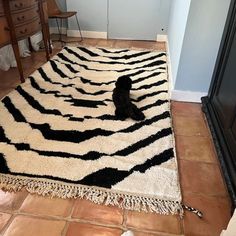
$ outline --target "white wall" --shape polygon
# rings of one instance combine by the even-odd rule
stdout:
[[[221,41],[229,7],[231,0],[192,0],[191,2],[189,14],[185,32],[182,50],[175,87],[176,90],[190,91],[207,93],[212,77]]]
[[[211,80],[224,28],[228,12],[229,6],[231,0],[174,0],[170,16],[169,27],[169,49],[171,64],[172,78],[174,85],[172,95],[172,99],[176,100],[185,101],[200,102],[201,96],[205,96],[207,94]]]
[[[189,12],[190,4],[191,0],[173,0],[172,3],[170,14],[168,30],[168,37],[169,55],[171,63],[172,82],[172,86],[174,87],[177,75],[179,65],[180,57],[182,49],[186,26]]]

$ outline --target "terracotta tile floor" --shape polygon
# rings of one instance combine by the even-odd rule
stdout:
[[[205,236],[219,236],[222,229],[225,228],[230,218],[230,202],[215,153],[211,137],[202,112],[200,104],[184,103],[172,101],[172,106],[173,122],[175,134],[180,173],[180,178],[183,196],[183,201],[190,206],[200,209],[204,214],[204,219],[199,219],[193,214],[187,212],[183,220],[176,216],[162,216],[162,215],[133,212],[112,207],[97,205],[85,200],[66,200],[54,198],[53,199],[29,194],[25,191],[14,193],[5,193],[0,190],[0,235],[7,236],[97,236],[112,236],[119,235],[127,229],[131,229],[135,236],[144,236],[153,235],[166,236],[170,235]],[[82,44],[87,45],[112,47],[123,48],[140,48],[165,50],[165,43],[134,41],[92,39],[85,39]],[[19,84],[17,69],[11,69],[6,72],[0,71],[0,99],[7,94]],[[45,62],[45,57],[44,52],[36,52],[30,57],[23,59],[23,65],[26,77]],[[60,43],[54,43],[54,54],[60,50]]]

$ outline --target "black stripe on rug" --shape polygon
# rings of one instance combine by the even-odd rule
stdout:
[[[144,173],[149,169],[155,166],[160,165],[165,162],[166,162],[174,157],[174,153],[172,147],[155,156],[147,160],[142,164],[134,166],[131,170],[126,171],[124,170],[120,170],[116,168],[105,168],[97,171],[88,175],[80,180],[75,180],[75,181],[57,177],[49,175],[36,175],[23,173],[11,172],[7,165],[5,158],[3,153],[0,153],[0,172],[3,173],[8,174],[25,176],[27,177],[46,178],[58,181],[61,181],[69,183],[74,183],[92,186],[96,186],[101,187],[110,188],[114,185],[120,182],[135,172]]]

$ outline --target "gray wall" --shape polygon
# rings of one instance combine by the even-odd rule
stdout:
[[[78,11],[78,15],[80,23],[81,29],[85,31],[90,31],[107,32],[107,14],[108,0],[69,0],[71,1],[67,1],[67,9],[70,11]],[[72,18],[69,22],[69,29],[72,30],[76,30],[78,29],[76,23],[77,22],[73,19]]]
[[[230,0],[192,0],[191,3],[182,47],[177,74],[176,81],[174,89],[179,90],[186,91],[207,92],[210,84],[219,47],[221,40],[226,19],[230,2]]]
[[[172,0],[172,4],[170,13],[168,31],[169,53],[171,63],[172,77],[172,82],[174,86],[176,80],[179,64],[180,57],[182,49],[185,32],[188,16],[190,5],[191,0]]]
[[[167,34],[167,30],[169,14],[170,4],[172,0],[109,0],[108,17],[109,22],[108,27],[108,34],[109,38],[121,39],[152,40],[156,40],[157,34]]]
[[[79,13],[79,18],[81,25],[81,30],[88,31],[108,32],[108,35],[114,38],[124,38],[126,37],[120,37],[119,33],[123,33],[127,35],[127,38],[138,39],[150,39],[149,35],[152,35],[152,39],[156,39],[156,35],[160,33],[165,34],[167,33],[169,13],[170,4],[172,0],[78,0],[67,1],[67,10],[77,10]],[[69,29],[77,29],[77,27],[74,20],[69,20]],[[140,27],[139,33],[133,29]],[[132,31],[134,35],[131,35]]]

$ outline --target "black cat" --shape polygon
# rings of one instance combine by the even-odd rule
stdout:
[[[138,109],[136,105],[132,104],[131,100],[130,99],[130,92],[132,85],[132,80],[127,76],[122,76],[120,77],[119,77],[116,83],[116,87],[114,88],[112,97],[116,108],[115,113],[116,117],[121,120],[124,120],[129,117],[135,120],[144,120],[145,118],[144,114]]]

